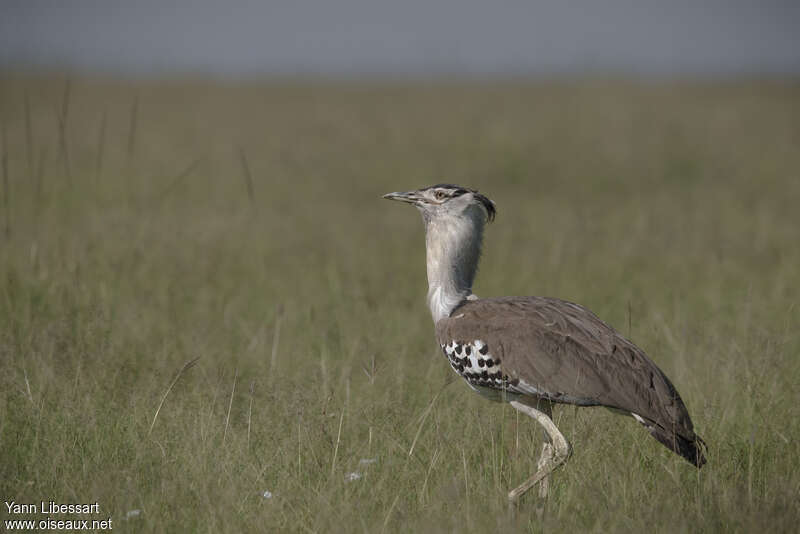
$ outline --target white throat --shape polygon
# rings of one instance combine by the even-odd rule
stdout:
[[[429,307],[435,323],[444,318],[449,317],[454,308],[466,299],[477,298],[472,293],[472,287],[477,270],[486,215],[483,209],[475,207],[457,216],[449,215],[426,221],[426,240],[427,274],[429,286],[427,297]]]

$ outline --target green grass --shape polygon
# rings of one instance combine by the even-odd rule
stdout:
[[[800,519],[800,86],[795,82],[679,83],[568,82],[516,83],[272,83],[229,85],[199,82],[135,83],[73,79],[67,90],[62,79],[6,76],[0,82],[0,119],[5,141],[0,268],[0,494],[4,500],[100,503],[102,518],[112,516],[115,530],[144,532],[359,531],[658,531],[793,531]],[[427,307],[422,224],[413,209],[381,200],[379,195],[443,181],[476,187],[498,202],[498,219],[490,228],[475,292],[480,295],[547,294],[583,303],[644,348],[676,384],[710,450],[708,464],[700,473],[649,437],[635,422],[600,409],[559,408],[555,419],[575,449],[569,463],[555,474],[543,516],[533,492],[510,514],[505,493],[534,471],[542,436],[534,422],[475,395],[453,375],[437,348]],[[185,362],[200,359],[168,389]]]

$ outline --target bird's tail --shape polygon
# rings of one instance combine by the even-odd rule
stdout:
[[[706,462],[705,453],[707,449],[705,442],[695,433],[691,439],[677,434],[666,429],[656,424],[646,425],[646,426],[653,437],[668,448],[681,456],[696,467],[701,468]]]

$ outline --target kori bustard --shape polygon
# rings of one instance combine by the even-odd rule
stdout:
[[[519,297],[479,298],[471,292],[481,251],[484,226],[496,216],[495,203],[477,191],[452,184],[440,184],[413,191],[389,193],[384,198],[413,204],[421,212],[425,227],[428,291],[427,297],[439,345],[450,365],[475,391],[493,400],[504,401],[541,424],[547,435],[536,473],[508,494],[513,501],[540,482],[540,495],[546,496],[550,473],[566,461],[572,448],[552,420],[551,403],[562,403],[583,406],[604,406],[631,416],[646,428],[655,439],[699,468],[705,463],[703,440],[695,433],[688,411],[672,383],[644,352],[587,309],[577,304],[551,297]]]

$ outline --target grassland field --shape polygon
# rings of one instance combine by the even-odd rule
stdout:
[[[688,81],[561,80],[367,81],[264,80],[251,82],[122,80],[5,74],[0,77],[1,178],[0,255],[0,496],[18,503],[99,503],[100,515],[121,532],[796,532],[800,523],[800,85],[796,80]],[[555,474],[544,509],[533,491],[511,510],[505,494],[534,471],[543,438],[537,425],[505,405],[486,402],[455,377],[437,348],[427,307],[422,223],[413,209],[381,200],[382,193],[448,181],[477,188],[498,203],[498,218],[489,228],[475,292],[480,295],[550,295],[582,303],[645,349],[675,383],[709,447],[709,464],[699,472],[651,438],[633,421],[600,409],[558,408],[554,418],[575,449],[569,463]],[[16,518],[1,505],[0,520]]]

